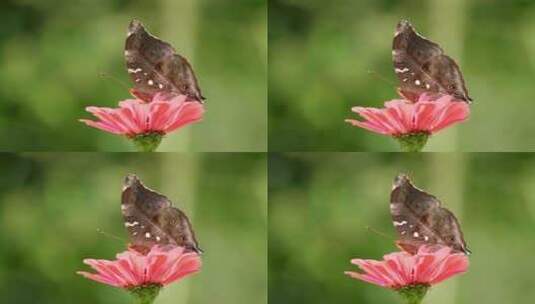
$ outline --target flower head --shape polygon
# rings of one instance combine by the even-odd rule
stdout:
[[[160,94],[156,94],[152,102],[147,103],[139,99],[133,99],[125,100],[119,103],[119,108],[91,107],[87,107],[86,110],[96,116],[100,120],[96,121],[83,119],[79,121],[86,123],[89,126],[97,128],[110,133],[132,137],[142,134],[153,133],[159,133],[166,134],[186,125],[199,121],[202,117],[204,110],[202,105],[198,102],[186,102],[186,96],[182,95],[175,96],[169,99],[165,99],[166,95]]]
[[[360,267],[363,273],[349,271],[344,273],[353,278],[384,287],[398,290],[413,286],[430,286],[441,282],[455,275],[467,271],[468,265],[468,257],[461,253],[454,253],[451,248],[444,246],[428,246],[424,245],[419,248],[418,252],[414,255],[404,252],[396,252],[385,255],[383,261],[356,259],[351,260],[351,263]]]
[[[84,263],[92,267],[98,273],[92,273],[80,271],[77,273],[89,279],[112,286],[136,290],[136,288],[147,286],[154,286],[161,287],[183,278],[200,270],[201,264],[200,258],[198,254],[193,252],[185,252],[185,248],[173,246],[153,246],[149,252],[145,255],[131,249],[116,255],[117,259],[112,261],[107,260],[85,259]]]
[[[114,134],[126,136],[134,140],[141,150],[148,151],[153,151],[159,144],[163,135],[195,122],[201,120],[204,112],[203,106],[200,102],[192,101],[188,101],[185,95],[172,96],[167,94],[155,94],[151,102],[146,102],[140,99],[132,99],[121,101],[118,108],[94,107],[88,107],[85,109],[99,119],[96,121],[83,119],[79,120],[89,126]]]
[[[352,111],[363,117],[364,121],[349,119],[345,121],[355,126],[360,127],[376,133],[397,137],[412,134],[433,134],[453,124],[466,120],[470,114],[469,105],[465,102],[459,101],[448,95],[437,95],[421,94],[417,102],[414,103],[409,100],[403,99],[392,100],[385,103],[385,108],[380,109],[376,108],[357,107],[353,107]]]

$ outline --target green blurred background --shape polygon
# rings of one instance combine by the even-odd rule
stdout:
[[[0,4],[0,82],[0,151],[131,151],[134,147],[126,140],[85,126],[77,119],[92,117],[83,110],[88,105],[113,107],[120,100],[129,98],[128,88],[132,86],[125,67],[123,55],[127,25],[133,17],[142,20],[151,32],[169,42],[192,63],[207,101],[204,121],[173,133],[162,144],[160,151],[265,151],[267,144],[267,17],[265,0],[158,0],[152,1],[130,0],[2,0]]]
[[[201,272],[165,288],[155,303],[161,304],[170,303],[267,303],[267,182],[265,154],[158,153],[149,155],[145,154],[40,153],[17,155],[0,153],[0,231],[0,303],[132,303],[130,296],[124,291],[88,280],[76,274],[76,270],[89,270],[81,261],[88,257],[110,259],[126,248],[127,238],[120,210],[120,198],[123,179],[127,173],[136,173],[146,185],[168,196],[174,204],[187,213],[193,225],[201,247],[205,250]],[[98,233],[98,229],[125,240],[120,240]]]
[[[385,153],[306,153],[302,154],[276,154],[269,158],[269,302],[280,304],[308,303],[401,303],[398,295],[389,290],[349,278],[342,272],[358,268],[349,263],[352,258],[381,259],[383,255],[397,250],[394,245],[395,234],[389,211],[389,198],[393,179],[400,172],[410,173],[415,185],[437,196],[460,220],[467,243],[473,252],[468,272],[438,285],[432,289],[424,302],[436,304],[500,303],[531,303],[535,295],[535,263],[533,263],[535,219],[535,155],[482,153],[478,154],[432,153],[414,155]],[[368,226],[388,236],[366,230]]]
[[[534,116],[535,102],[535,1],[529,0],[500,1],[496,0],[335,0],[328,3],[321,0],[269,0],[269,113],[270,151],[398,151],[397,143],[392,140],[346,124],[343,119],[357,116],[349,110],[355,105],[381,107],[383,102],[396,97],[397,80],[392,68],[391,47],[395,26],[400,19],[409,19],[422,34],[439,43],[461,66],[470,94],[475,99],[469,121],[439,134],[430,140],[427,151],[535,151],[535,121]]]

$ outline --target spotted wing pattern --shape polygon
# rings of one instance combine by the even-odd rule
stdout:
[[[125,55],[127,70],[134,84],[134,88],[131,90],[134,95],[146,101],[151,101],[153,96],[157,93],[163,93],[173,95],[180,94],[188,96],[188,100],[201,102],[204,100],[194,72],[190,64],[186,58],[176,53],[175,49],[169,44],[152,35],[148,32],[140,21],[134,20],[129,25],[125,47]]]
[[[394,226],[399,235],[399,239],[396,244],[402,249],[412,254],[416,253],[419,247],[425,244],[432,245],[436,244],[451,247],[453,250],[469,254],[459,223],[454,214],[445,208],[441,207],[441,203],[436,197],[425,192],[413,186],[408,176],[400,173],[395,179],[391,195],[390,209]]]
[[[134,175],[128,175],[125,179],[122,195],[121,209],[123,214],[124,224],[127,229],[131,242],[131,246],[141,252],[147,252],[153,245],[171,245],[182,246],[191,251],[199,253],[203,252],[199,247],[191,224],[188,218],[182,211],[177,208],[173,207],[171,201],[166,197],[144,186],[140,180]]]
[[[408,21],[404,20],[398,23],[393,41],[393,49],[392,54],[393,58],[394,70],[399,80],[399,85],[398,92],[409,100],[416,101],[421,93],[435,94],[446,94],[469,103],[472,99],[468,95],[467,89],[460,69],[454,60],[445,54],[441,47],[437,44],[421,36],[412,26]]]

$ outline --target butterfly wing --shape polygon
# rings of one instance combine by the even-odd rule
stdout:
[[[202,249],[200,249],[197,241],[195,235],[192,225],[185,213],[177,208],[171,207],[166,209],[162,214],[162,220],[161,224],[165,231],[169,232],[171,238],[178,244],[190,250],[198,253],[202,253]]]
[[[437,240],[437,244],[445,245],[453,249],[453,250],[467,254],[471,253],[467,247],[464,238],[460,225],[457,219],[453,213],[445,208],[438,208],[432,215],[429,225],[429,227],[439,235],[439,238]]]
[[[203,96],[196,77],[192,67],[186,58],[180,55],[175,54],[173,59],[165,70],[172,82],[178,87],[180,92],[188,97],[193,100],[200,101],[206,100],[204,96]]]
[[[171,201],[165,196],[145,187],[135,175],[130,175],[126,177],[123,189],[121,208],[125,224],[133,247],[143,252],[158,244],[163,245],[172,244],[170,245],[182,246],[193,251],[200,252],[189,220],[185,214],[176,208],[172,207]]]
[[[402,174],[395,179],[391,196],[390,209],[394,227],[400,236],[397,245],[406,251],[414,254],[420,246],[427,243],[432,244],[439,242],[439,238],[429,225],[430,224],[432,211],[440,207],[440,202],[435,197],[424,192],[418,189],[412,185],[408,176]]]
[[[466,101],[470,101],[463,77],[458,66],[453,59],[445,55],[441,47],[437,44],[423,37],[417,33],[408,21],[403,20],[397,26],[395,35],[393,41],[393,58],[394,68],[400,84],[399,91],[403,96],[413,101],[417,101],[417,97],[423,93],[438,94],[445,94],[453,96],[458,99]]]
[[[415,187],[411,182],[408,176],[401,174],[395,179],[391,196],[391,204],[390,206],[393,224],[399,235],[399,239],[396,243],[402,249],[413,254],[416,253],[419,247],[424,244],[433,245],[437,244],[450,247],[454,250],[467,253],[466,245],[458,222],[453,213],[441,206],[441,202],[434,196],[423,191]]]
[[[133,94],[146,101],[150,101],[156,93],[177,94],[182,94],[188,96],[188,100],[202,101],[204,98],[199,87],[197,80],[189,62],[183,57],[177,54],[174,48],[168,43],[161,40],[147,32],[142,23],[134,19],[129,25],[127,37],[125,44],[125,58],[128,72],[134,84],[132,91]]]

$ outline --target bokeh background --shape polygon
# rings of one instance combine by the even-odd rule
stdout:
[[[173,133],[165,140],[158,151],[265,151],[267,144],[267,18],[266,0],[158,0],[152,1],[130,0],[2,0],[0,4],[0,82],[0,151],[134,151],[133,146],[125,139],[87,127],[76,120],[92,116],[83,110],[88,105],[115,107],[118,101],[129,98],[128,89],[131,85],[123,58],[126,29],[131,19],[137,18],[144,22],[149,31],[174,45],[178,52],[187,57],[192,64],[207,101],[204,121]]]
[[[126,248],[127,237],[120,210],[120,198],[123,179],[127,173],[136,173],[147,186],[166,195],[189,216],[201,247],[205,250],[201,272],[166,287],[157,299],[155,304],[176,303],[192,304],[199,303],[267,303],[267,189],[266,160],[263,154],[160,153],[147,155],[143,154],[40,153],[19,155],[0,154],[0,222],[0,303],[81,303],[133,303],[127,292],[88,280],[76,274],[77,270],[88,270],[81,260],[88,257],[110,259]],[[98,233],[98,229],[110,235]]]
[[[439,43],[460,65],[471,96],[475,99],[469,121],[439,134],[431,139],[426,149],[432,151],[535,151],[535,122],[533,118],[535,91],[535,2],[528,0],[497,1],[493,0],[334,0],[327,5],[322,0],[270,0],[269,5],[269,113],[270,150],[278,151],[399,151],[396,141],[348,125],[343,119],[357,116],[349,110],[355,105],[381,107],[384,101],[396,98],[397,79],[392,68],[391,47],[395,26],[400,19],[409,19],[423,35]]]
[[[444,282],[431,289],[424,302],[430,304],[497,303],[528,303],[535,297],[534,280],[535,265],[533,261],[535,221],[535,156],[530,154],[498,153],[432,153],[413,155],[404,155],[389,153],[305,153],[301,154],[274,154],[269,161],[269,301],[276,304],[313,303],[402,303],[398,295],[389,290],[349,278],[342,272],[358,268],[349,263],[352,258],[381,259],[384,254],[397,251],[393,243],[397,236],[392,225],[389,209],[389,198],[393,179],[400,172],[409,173],[415,185],[437,196],[459,219],[467,242],[472,251],[468,272]]]

